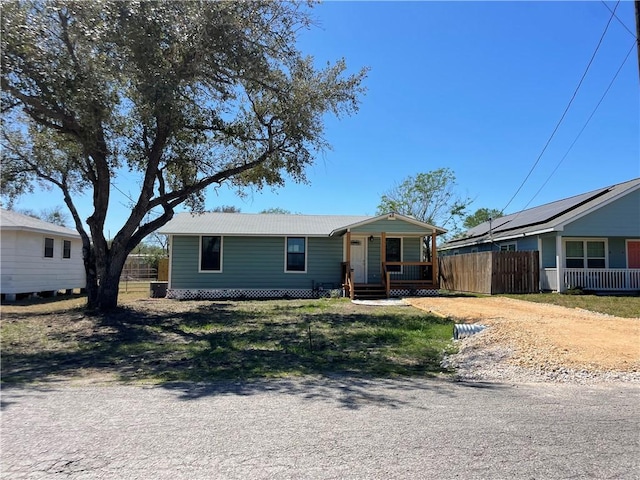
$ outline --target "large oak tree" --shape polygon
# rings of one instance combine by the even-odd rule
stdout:
[[[319,151],[328,147],[323,135],[325,114],[351,114],[357,111],[366,69],[348,75],[344,59],[320,69],[296,47],[297,32],[311,25],[310,5],[291,2],[261,1],[242,2],[48,1],[27,0],[3,4],[1,32],[3,141],[2,194],[10,198],[23,193],[39,183],[59,188],[82,240],[89,307],[107,310],[117,305],[119,279],[126,257],[143,238],[171,219],[177,206],[185,203],[196,211],[204,208],[204,190],[211,185],[227,183],[241,192],[244,187],[282,186],[287,178],[305,182],[305,171]],[[131,211],[110,243],[105,236],[104,228],[112,190],[124,174],[139,179],[140,194],[132,200]],[[92,214],[81,219],[76,203],[80,195],[92,197]]]

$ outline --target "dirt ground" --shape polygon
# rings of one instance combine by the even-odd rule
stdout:
[[[513,351],[510,362],[521,367],[539,369],[567,368],[594,371],[640,372],[640,319],[620,318],[582,310],[499,297],[436,297],[408,299],[415,307],[454,319],[458,323],[478,323],[489,327],[480,334],[477,341],[485,345],[501,345]]]

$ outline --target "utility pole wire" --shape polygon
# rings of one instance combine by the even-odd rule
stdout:
[[[636,31],[636,46],[638,58],[639,81],[640,79],[640,0],[636,0],[634,3],[635,5],[635,9]]]
[[[623,67],[626,63],[634,48],[634,44],[633,43],[622,63],[616,72],[605,91],[576,137],[564,155],[560,160],[542,185],[527,204],[523,208],[522,210],[526,210],[527,208],[542,190],[553,176],[579,139],[593,117],[611,88]]]
[[[619,0],[616,4],[594,51],[582,76],[574,92],[561,117],[539,155],[526,176],[514,194],[502,210],[504,213],[515,198],[531,175],[541,159],[563,121],[571,106],[584,80],[595,57],[600,47],[610,25],[615,15],[615,11],[621,1]],[[640,3],[640,0],[636,0],[636,3]]]
[[[628,31],[633,38],[636,38],[636,33],[633,32],[618,16],[614,14],[615,17],[625,30]],[[610,12],[614,13],[613,11],[606,2],[605,0],[601,0],[601,2],[609,11]],[[638,3],[636,0],[636,4]]]

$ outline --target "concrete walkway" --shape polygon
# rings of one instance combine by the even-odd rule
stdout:
[[[507,385],[417,379],[367,380],[338,377],[199,385],[176,385],[160,387],[51,384],[35,388],[2,387],[1,472],[5,479],[298,479],[539,479],[596,478],[637,479],[640,475],[640,391],[637,386],[625,385],[590,387],[571,385]]]

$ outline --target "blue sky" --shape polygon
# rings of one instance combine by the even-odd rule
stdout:
[[[374,214],[382,194],[410,175],[446,167],[456,173],[458,193],[475,199],[468,213],[482,207],[504,209],[542,151],[573,94],[612,14],[601,1],[574,2],[327,2],[312,9],[317,26],[300,34],[300,50],[314,56],[320,66],[344,56],[352,73],[367,65],[370,69],[359,113],[339,120],[327,116],[325,137],[334,148],[318,157],[315,165],[307,170],[309,185],[291,183],[278,190],[249,191],[245,200],[224,187],[208,191],[207,208],[233,204],[248,214],[275,207],[306,214]],[[614,19],[566,117],[526,183],[505,211],[510,213],[640,176],[640,97],[637,51],[632,51],[606,97],[572,149],[568,151],[607,88],[634,43],[635,22],[633,1],[619,3]],[[127,198],[116,190],[106,229],[113,236],[125,219]],[[37,209],[64,203],[48,192],[46,206],[38,195],[21,199],[15,207]],[[118,189],[137,195],[135,183],[119,177]],[[538,191],[561,161],[560,165],[537,196]],[[617,2],[605,2],[612,10]],[[81,209],[89,216],[89,204]]]

